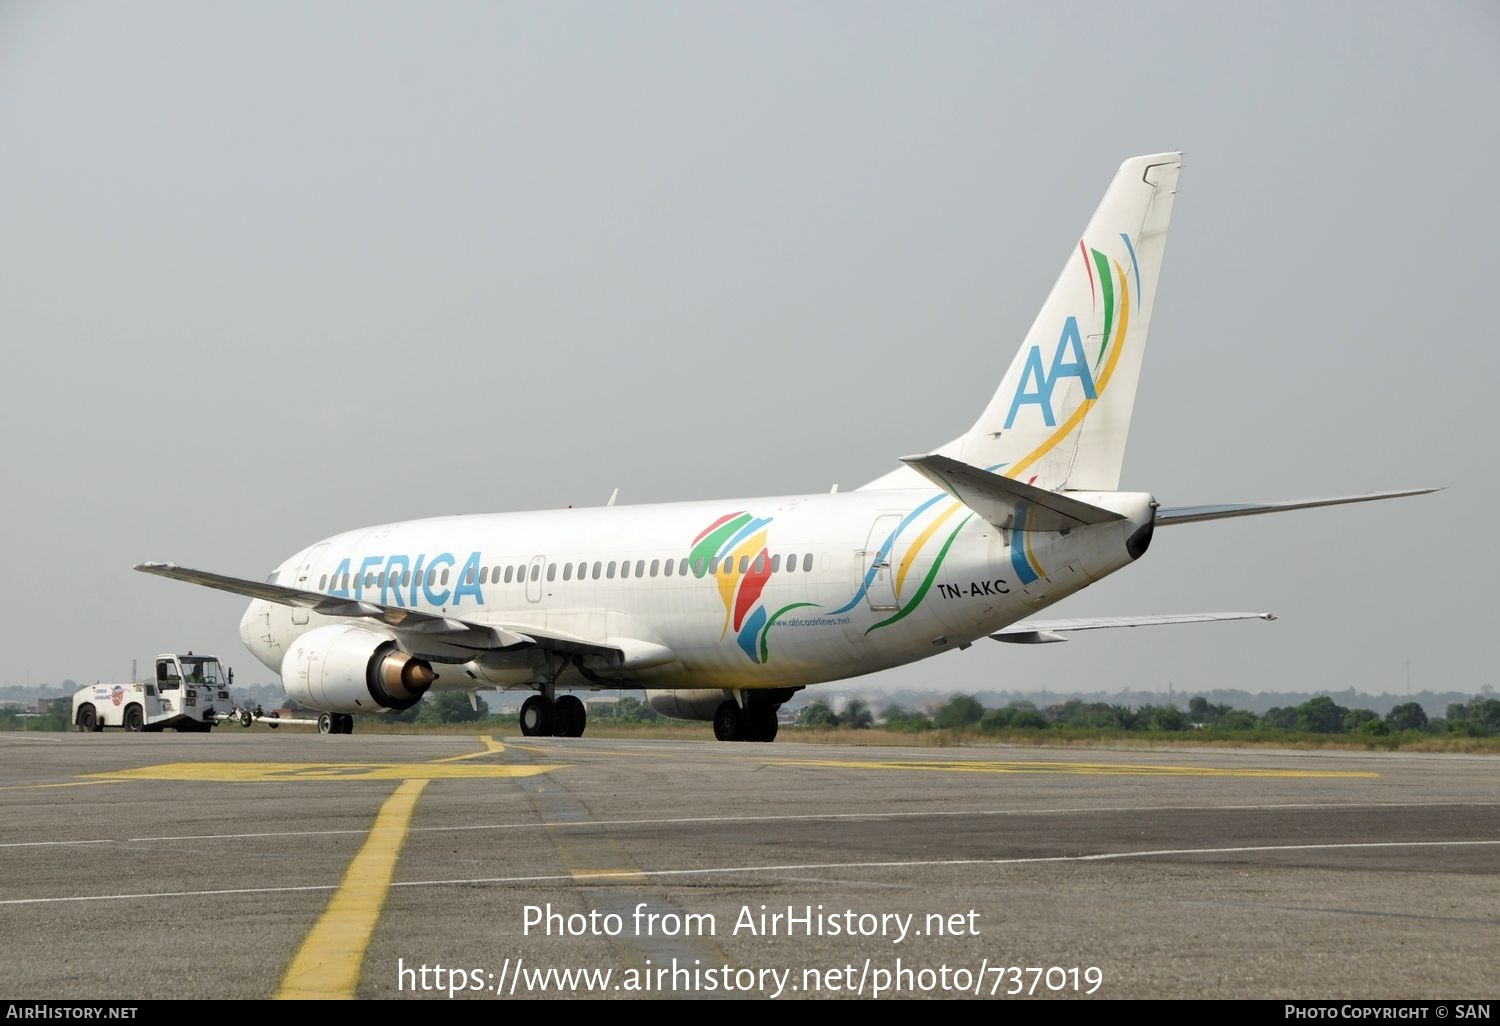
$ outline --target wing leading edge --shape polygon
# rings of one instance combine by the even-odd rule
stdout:
[[[162,562],[148,562],[134,566],[138,571],[282,605],[298,607],[329,616],[373,620],[397,632],[479,652],[531,645],[560,653],[601,657],[609,667],[640,661],[625,650],[632,646],[607,644],[553,630],[539,630],[533,627],[484,624],[407,608],[321,594],[266,582],[258,582]],[[649,653],[650,662],[663,662],[661,646],[649,646],[660,651]]]

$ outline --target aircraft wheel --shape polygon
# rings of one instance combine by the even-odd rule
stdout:
[[[734,700],[727,700],[718,707],[713,721],[715,738],[720,741],[738,741],[744,739],[747,724],[745,714]]]
[[[354,720],[352,714],[336,714],[336,732],[347,735],[352,734],[354,726]]]
[[[328,734],[335,733],[335,722],[333,713],[325,712],[321,713],[318,719],[317,727],[319,734]]]
[[[126,708],[123,719],[124,729],[130,732],[142,732],[145,728],[143,712],[141,706],[133,704]]]
[[[777,718],[777,710],[773,707],[764,707],[747,711],[751,728],[749,735],[745,740],[760,742],[772,742],[777,735],[779,726]]]
[[[94,732],[97,728],[98,718],[94,706],[90,704],[82,705],[77,714],[76,725],[79,732]]]
[[[588,720],[586,706],[576,696],[564,695],[556,700],[554,704],[555,721],[553,731],[553,736],[564,737],[582,737]]]
[[[523,703],[519,717],[521,730],[524,736],[553,736],[555,716],[554,705],[541,695],[533,695]]]

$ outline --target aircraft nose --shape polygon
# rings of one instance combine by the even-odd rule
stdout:
[[[276,643],[271,628],[272,603],[257,599],[249,603],[239,625],[239,633],[242,643],[263,665],[275,672],[280,672],[279,647]]]

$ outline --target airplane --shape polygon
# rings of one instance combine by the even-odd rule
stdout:
[[[971,646],[984,637],[1014,643],[1053,643],[1076,631],[1262,617],[1269,613],[1210,613],[1047,620],[1036,614],[1145,555],[1158,527],[1421,494],[1428,488],[1270,502],[1164,508],[1148,493],[1118,490],[1121,468],[1182,160],[1179,152],[1134,157],[1122,163],[988,405],[967,432],[853,491],[636,505],[440,517],[359,529],[320,540],[281,563],[263,582],[153,561],[136,570],[249,597],[239,635],[256,658],[281,677],[289,700],[318,711],[324,733],[351,733],[354,714],[408,710],[431,690],[530,689],[518,719],[526,736],[580,737],[588,715],[575,690],[643,689],[651,708],[667,716],[710,722],[719,741],[773,741],[779,707],[806,686],[868,674]]]

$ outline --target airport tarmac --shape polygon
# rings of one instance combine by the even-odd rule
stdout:
[[[109,998],[331,996],[442,998],[553,997],[874,996],[1004,996],[1016,987],[1039,996],[1462,999],[1494,996],[1500,943],[1500,760],[1494,757],[1321,751],[865,747],[467,736],[320,735],[223,728],[212,735],[0,734],[0,920],[8,946],[0,965],[0,995],[13,998]],[[610,975],[567,981],[533,974],[585,969]]]

